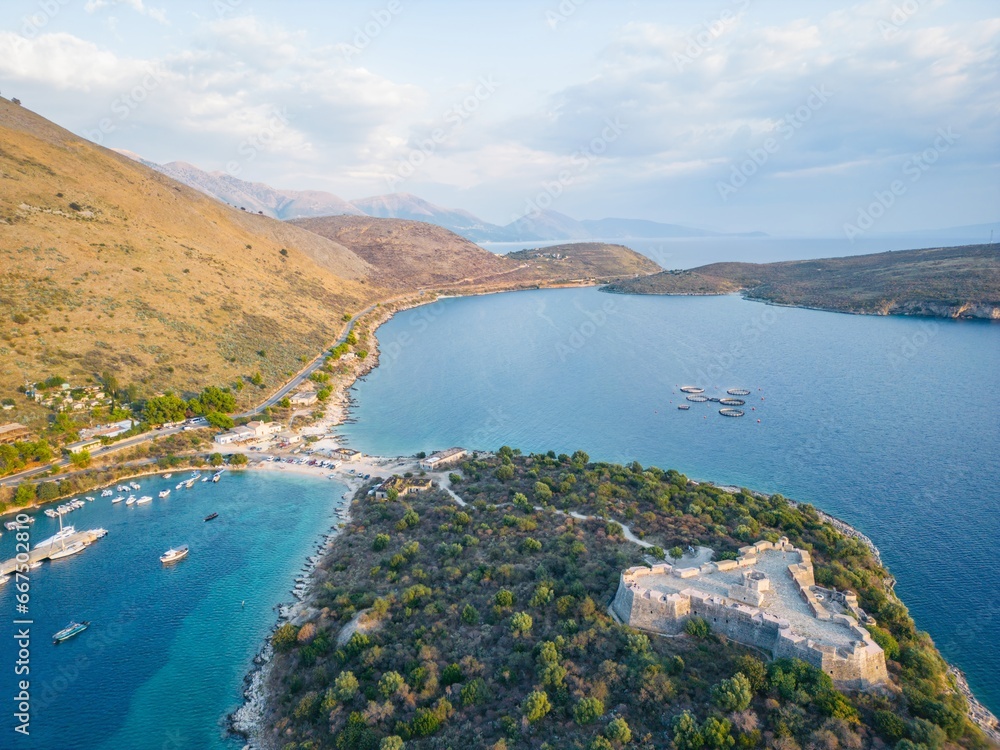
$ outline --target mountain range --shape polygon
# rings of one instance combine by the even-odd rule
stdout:
[[[343,215],[418,221],[437,225],[475,242],[513,242],[613,240],[717,236],[723,234],[684,226],[637,219],[611,218],[596,220],[578,220],[553,210],[545,210],[526,215],[504,226],[490,223],[465,210],[445,208],[408,193],[396,193],[348,201],[328,192],[277,189],[263,183],[246,181],[222,171],[208,172],[188,163],[179,161],[157,164],[131,152],[119,149],[120,153],[172,178],[235,207],[283,220]]]

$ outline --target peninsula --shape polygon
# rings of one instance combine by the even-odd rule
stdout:
[[[606,287],[607,291],[631,294],[708,295],[741,292],[747,298],[776,304],[823,309],[838,312],[879,315],[905,315],[996,320],[1000,319],[1000,244],[889,252],[869,255],[763,264],[747,263],[716,263],[688,270],[673,270],[614,283]]]

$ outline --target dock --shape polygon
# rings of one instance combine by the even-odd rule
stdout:
[[[63,548],[62,543],[53,543],[40,547],[34,548],[29,552],[27,565],[46,560],[53,554]],[[77,532],[65,538],[65,545],[68,546],[73,543],[81,541],[89,545],[103,536],[102,530],[93,529]],[[19,563],[15,557],[0,563],[0,576],[14,574]]]

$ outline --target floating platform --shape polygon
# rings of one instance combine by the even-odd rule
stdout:
[[[735,407],[736,406],[742,406],[746,404],[745,400],[737,398],[723,398],[719,399],[719,403],[725,406]]]
[[[727,407],[719,410],[720,414],[726,417],[736,418],[745,416],[745,412],[739,409]]]
[[[691,396],[687,396],[686,399],[689,401],[696,403],[704,403],[709,401],[710,399],[707,397],[699,395],[695,395]]]
[[[735,388],[727,389],[727,394],[731,396],[746,396],[750,395],[751,391],[746,389]]]
[[[700,394],[704,393],[704,389],[699,387],[693,386],[684,386],[680,388],[680,392],[691,394]]]

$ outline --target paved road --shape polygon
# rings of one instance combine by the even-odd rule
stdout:
[[[291,392],[325,363],[328,348],[309,363],[305,368],[262,403],[253,409],[244,413],[233,415],[235,419],[254,416],[275,405]],[[174,434],[183,431],[183,426],[155,430],[91,450],[91,457],[102,457],[111,453],[135,446],[157,438]],[[44,473],[53,468],[62,468],[70,465],[69,458],[61,458],[55,462],[18,473],[0,480],[0,486],[13,486]],[[375,309],[378,304],[372,304],[356,314],[349,320],[343,334],[330,348],[345,342],[359,318]]]

